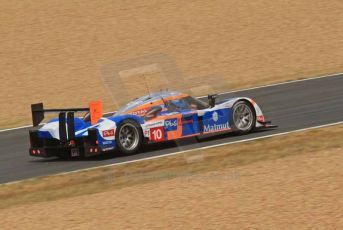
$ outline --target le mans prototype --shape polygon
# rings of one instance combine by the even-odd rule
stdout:
[[[98,155],[117,148],[122,154],[131,154],[139,152],[142,147],[147,144],[175,140],[188,137],[197,137],[208,134],[227,132],[235,132],[241,134],[246,134],[258,128],[276,127],[266,121],[260,108],[254,100],[243,97],[231,98],[220,102],[216,102],[217,95],[209,95],[207,102],[186,94],[173,91],[160,91],[143,96],[128,103],[110,116],[103,117],[101,102],[90,102],[88,108],[48,109],[43,109],[43,103],[33,104],[31,106],[34,129],[30,130],[30,144],[29,155],[37,157],[86,157]],[[60,113],[57,118],[52,119],[42,126],[39,126],[47,112]],[[73,115],[77,112],[86,112],[82,119]]]

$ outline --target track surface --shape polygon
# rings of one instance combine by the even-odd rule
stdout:
[[[28,129],[26,128],[10,131],[0,132],[0,183],[8,182],[33,177],[69,171],[91,167],[128,161],[143,158],[171,153],[176,151],[185,150],[228,142],[257,137],[304,128],[338,122],[343,120],[343,75],[337,75],[335,76],[327,77],[291,83],[248,90],[244,90],[239,92],[222,94],[218,100],[235,96],[245,96],[254,98],[261,107],[266,118],[279,126],[279,128],[262,132],[256,132],[248,135],[240,136],[229,134],[222,135],[218,137],[205,139],[198,143],[191,139],[182,141],[177,144],[154,145],[147,147],[144,152],[136,155],[122,157],[114,156],[114,153],[92,159],[65,161],[57,159],[39,159],[28,156]]]

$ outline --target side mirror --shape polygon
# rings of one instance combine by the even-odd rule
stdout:
[[[211,94],[213,95],[208,95],[208,99],[210,107],[211,108],[213,108],[214,107],[216,103],[216,98],[219,96],[216,94]]]
[[[162,111],[162,107],[160,106],[154,106],[152,107],[148,110],[144,116],[144,117],[146,120],[154,118]]]

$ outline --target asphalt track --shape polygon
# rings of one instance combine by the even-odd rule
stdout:
[[[65,172],[97,166],[105,165],[128,161],[172,153],[174,152],[219,144],[258,137],[310,127],[343,121],[343,74],[328,77],[316,78],[311,80],[292,82],[285,84],[264,87],[236,92],[221,94],[219,100],[235,96],[246,96],[255,99],[261,107],[266,118],[279,126],[277,129],[260,132],[255,132],[247,135],[241,136],[230,134],[221,135],[215,138],[211,137],[204,139],[199,143],[192,139],[185,140],[175,143],[162,144],[148,146],[142,153],[130,156],[116,156],[117,153],[111,153],[104,156],[83,160],[79,160],[41,159],[28,156],[28,128],[24,128],[10,131],[0,132],[0,183],[9,182],[33,177]]]

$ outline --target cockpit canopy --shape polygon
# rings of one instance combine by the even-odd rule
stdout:
[[[162,91],[160,92],[154,92],[148,95],[143,96],[139,98],[135,99],[124,106],[118,110],[116,114],[131,114],[139,116],[144,116],[149,109],[154,106],[161,106],[164,110],[168,110],[173,112],[183,110],[199,110],[204,109],[209,107],[208,103],[205,102],[193,97],[186,94],[174,91]]]

